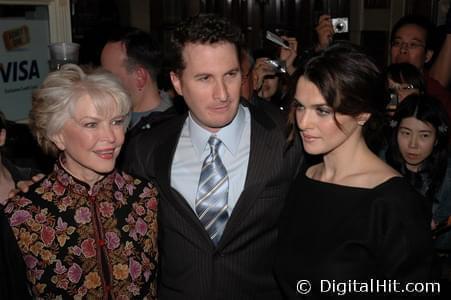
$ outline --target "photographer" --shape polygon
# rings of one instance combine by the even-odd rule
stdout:
[[[284,61],[278,59],[275,53],[269,49],[259,49],[253,52],[256,62],[252,72],[253,90],[254,90],[251,102],[254,104],[258,105],[258,102],[263,100],[270,102],[278,107],[284,95],[283,88],[288,75],[287,72],[287,68]],[[294,60],[295,56],[291,59],[291,67]]]
[[[451,81],[451,13],[449,8],[445,26],[446,32],[446,36],[440,50],[435,48],[435,37],[437,29],[426,17],[410,15],[404,16],[398,20],[392,28],[390,42],[390,55],[392,63],[410,63],[419,69],[423,74],[426,85],[426,93],[440,100],[447,112],[449,117],[451,117],[451,94],[448,88]],[[329,46],[333,39],[335,32],[330,15],[321,15],[315,29],[318,37],[317,51],[325,48]],[[435,60],[433,58],[435,49],[437,53]]]

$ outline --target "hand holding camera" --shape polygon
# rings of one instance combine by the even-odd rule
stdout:
[[[316,50],[321,50],[327,48],[332,41],[333,36],[334,34],[334,30],[332,25],[331,18],[329,15],[324,14],[319,17],[318,25],[317,25],[315,29],[317,34],[318,42],[318,46],[317,44]]]
[[[315,50],[320,50],[328,47],[332,41],[334,34],[339,33],[345,33],[349,31],[349,22],[348,18],[331,18],[331,16],[326,14],[322,14],[319,18],[318,24],[315,29],[317,33],[318,40],[318,44]]]
[[[266,38],[280,47],[280,56],[279,54],[280,61],[269,61],[269,64],[271,64],[275,67],[277,72],[282,73],[287,73],[292,74],[295,69],[293,64],[297,56],[297,52],[298,44],[296,37],[279,36],[267,30],[266,34]]]
[[[333,28],[335,33],[344,33],[348,32],[348,18],[344,17],[342,18],[332,18],[331,20]]]
[[[282,62],[278,60],[273,60],[266,58],[257,58],[255,66],[253,70],[253,86],[255,91],[259,92],[262,88],[264,81],[268,79],[272,79],[279,75],[279,74],[286,73],[286,69]]]
[[[296,38],[292,37],[282,36],[283,39],[288,42],[289,46],[289,49],[284,48],[280,48],[280,52],[279,57],[280,61],[284,62],[285,64],[286,70],[289,74],[293,74],[296,69],[294,65],[295,60],[298,54],[297,52],[298,50],[298,42]]]

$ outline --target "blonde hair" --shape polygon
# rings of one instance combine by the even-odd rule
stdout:
[[[30,127],[38,142],[45,153],[56,155],[59,150],[50,138],[56,134],[62,129],[66,121],[73,116],[73,112],[76,102],[85,96],[89,96],[93,103],[97,111],[106,114],[111,113],[113,109],[118,109],[120,114],[126,116],[127,121],[123,123],[126,129],[130,119],[131,101],[127,92],[115,76],[105,70],[100,68],[85,72],[79,66],[71,64],[65,64],[60,70],[50,73],[39,88],[33,92],[32,101],[32,106],[30,114]]]

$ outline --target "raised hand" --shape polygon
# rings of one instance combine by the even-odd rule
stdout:
[[[282,36],[283,39],[287,41],[289,45],[289,49],[282,47],[280,49],[280,60],[284,61],[286,65],[287,69],[287,72],[291,75],[295,70],[295,68],[293,64],[297,56],[298,42],[296,38],[292,37]]]
[[[317,33],[318,39],[318,43],[316,49],[316,50],[320,50],[328,47],[332,40],[334,33],[334,31],[330,15],[321,15],[319,18],[318,24],[315,29]]]

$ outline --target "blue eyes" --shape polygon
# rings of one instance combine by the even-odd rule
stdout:
[[[112,123],[114,125],[120,125],[122,126],[124,124],[125,120],[124,118],[120,118],[120,119],[113,120]]]
[[[319,106],[315,108],[316,113],[320,116],[327,116],[331,114],[332,112],[332,110],[326,106]],[[296,111],[300,112],[305,111],[306,108],[300,103],[296,101],[294,104]]]
[[[83,127],[90,128],[96,128],[98,124],[95,122],[91,122],[83,124]]]
[[[332,112],[328,109],[326,109],[324,108],[320,107],[316,109],[316,112],[321,116],[326,116],[330,114]]]
[[[125,118],[124,118],[120,117],[122,118],[115,119],[111,121],[111,124],[114,126],[123,126],[124,122],[125,122]],[[83,127],[93,129],[98,127],[99,123],[100,122],[89,122],[85,123],[82,123],[82,125]]]

